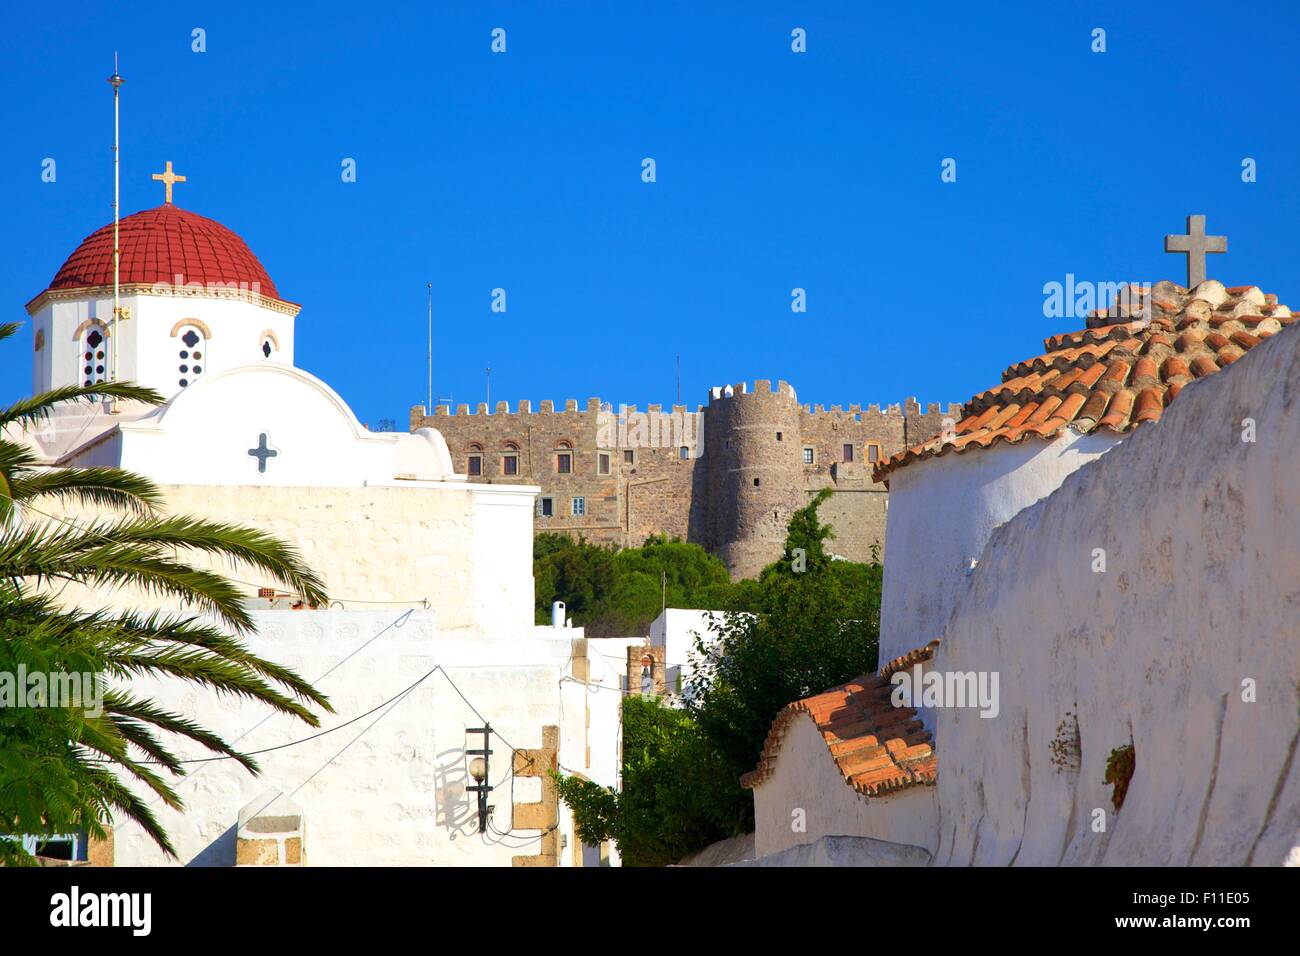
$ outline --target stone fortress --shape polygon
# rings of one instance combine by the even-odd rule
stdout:
[[[498,402],[492,414],[484,402],[472,414],[468,405],[439,406],[431,417],[423,404],[411,408],[409,428],[435,427],[446,440],[456,470],[474,482],[540,485],[533,532],[555,532],[625,547],[637,546],[654,533],[698,543],[723,559],[734,578],[751,577],[782,554],[787,520],[817,492],[828,487],[834,494],[820,509],[821,518],[835,529],[832,553],[852,560],[869,561],[874,547],[883,551],[888,489],[870,476],[875,463],[940,434],[945,417],[960,420],[960,406],[931,404],[925,410],[911,397],[901,405],[802,406],[788,382],[759,381],[711,388],[708,404],[689,412],[685,406],[616,407],[592,397],[581,410],[571,398],[561,411],[545,400],[536,411],[524,400],[512,414],[508,402]]]

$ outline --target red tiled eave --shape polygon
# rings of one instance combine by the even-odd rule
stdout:
[[[890,663],[877,675],[864,675],[831,690],[787,705],[775,717],[756,768],[740,778],[741,786],[751,788],[761,785],[773,774],[784,738],[793,721],[805,715],[814,721],[847,784],[863,795],[878,796],[916,786],[934,784],[938,766],[930,733],[923,726],[914,707],[895,707],[890,699],[893,688],[888,679],[887,668],[908,666],[933,655],[937,640]]]

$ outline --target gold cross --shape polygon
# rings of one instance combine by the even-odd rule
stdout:
[[[151,175],[153,180],[162,181],[166,187],[165,202],[172,205],[172,194],[173,184],[180,182],[186,182],[186,177],[181,175],[176,175],[173,171],[171,161],[167,161],[165,167],[164,173]]]

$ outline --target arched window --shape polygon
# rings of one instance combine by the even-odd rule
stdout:
[[[515,476],[519,474],[519,446],[513,442],[506,442],[504,448],[502,455],[502,474],[508,476]]]
[[[193,325],[187,325],[179,332],[178,367],[178,385],[183,388],[194,382],[203,372],[206,362],[206,339],[203,330]]]
[[[80,381],[87,387],[108,380],[108,356],[107,330],[99,325],[93,324],[86,327],[80,338],[80,351],[78,359]]]
[[[468,464],[467,471],[468,475],[474,477],[482,476],[482,468],[483,452],[482,445],[476,442],[470,442],[467,459]]]
[[[267,329],[262,332],[259,349],[264,358],[268,360],[277,354],[280,350],[280,344],[274,331]]]

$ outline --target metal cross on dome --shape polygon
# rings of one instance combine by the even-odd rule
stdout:
[[[258,447],[248,449],[247,454],[258,459],[258,473],[266,473],[267,462],[270,458],[277,457],[279,452],[268,447],[268,438],[267,433],[261,432],[259,438],[259,442]]]
[[[1225,253],[1227,249],[1227,236],[1207,236],[1205,232],[1206,215],[1189,215],[1187,219],[1187,235],[1167,235],[1165,239],[1165,252],[1170,253],[1183,253],[1187,254],[1188,290],[1193,289],[1206,280],[1206,268],[1205,257],[1207,253]]]
[[[153,174],[151,179],[163,182],[165,186],[165,204],[172,204],[173,200],[172,194],[173,186],[175,183],[188,181],[184,175],[178,175],[173,172],[172,163],[170,160],[165,163],[165,171],[160,174]]]

